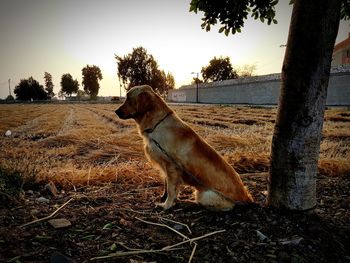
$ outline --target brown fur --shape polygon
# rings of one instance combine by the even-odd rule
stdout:
[[[173,204],[176,198],[178,185],[185,183],[195,187],[197,190],[197,201],[201,204],[209,208],[217,210],[226,210],[231,209],[236,201],[245,202],[253,202],[252,198],[244,186],[241,179],[236,171],[208,144],[191,128],[180,119],[152,89],[149,85],[133,87],[128,93],[124,104],[117,109],[116,113],[120,118],[125,119],[133,118],[136,122],[140,133],[144,140],[145,154],[151,162],[160,168],[164,175],[166,188],[164,195],[166,198],[165,202],[160,205],[166,209],[170,208]]]

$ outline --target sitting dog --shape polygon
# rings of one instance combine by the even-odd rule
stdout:
[[[149,85],[132,87],[127,94],[125,101],[115,112],[122,119],[128,119],[132,118],[136,121],[140,135],[143,137],[145,153],[149,160],[159,168],[164,175],[165,183],[165,190],[161,200],[164,203],[157,204],[165,209],[172,207],[177,197],[177,190],[179,185],[185,183],[190,185],[196,188],[196,201],[205,207],[212,210],[231,210],[234,206],[235,202],[252,202],[253,199],[244,186],[240,177],[236,171],[208,144],[191,128],[180,119],[175,112],[169,108],[162,98],[155,93]]]

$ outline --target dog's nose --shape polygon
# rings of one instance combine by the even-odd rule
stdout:
[[[115,109],[115,112],[119,117],[120,113],[119,107],[116,111]]]

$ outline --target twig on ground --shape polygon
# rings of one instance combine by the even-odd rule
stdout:
[[[49,219],[53,217],[54,216],[70,202],[74,199],[72,198],[70,199],[57,209],[51,214],[50,215],[43,218],[37,219],[27,223],[20,226],[21,228],[29,225],[37,223],[48,220]]]
[[[188,263],[192,263],[191,262],[195,253],[197,247],[197,243],[194,243],[194,246],[189,259]]]
[[[118,209],[128,211],[139,214],[146,215],[152,214],[152,211],[138,211],[134,210],[131,208],[120,208]]]
[[[186,227],[190,234],[192,234],[192,232],[187,224],[182,223],[177,221],[162,217],[159,218],[162,220],[163,220],[171,222],[177,224],[182,225]]]
[[[142,254],[153,253],[160,253],[165,251],[163,249],[159,249],[157,250],[136,250],[124,252],[117,252],[109,254],[110,255],[95,257],[90,259],[90,261],[105,259],[117,257],[129,256]],[[176,249],[170,249],[170,251],[174,250],[178,250]],[[168,249],[167,251],[169,251]]]
[[[225,230],[218,230],[220,231],[215,231],[201,236],[186,240],[182,242],[169,246],[163,247],[162,249],[152,250],[139,250],[123,252],[118,252],[110,254],[106,256],[95,257],[90,259],[90,261],[98,260],[102,259],[106,259],[110,258],[127,256],[143,254],[150,253],[158,253],[171,251],[179,249],[174,247],[176,247],[181,245],[187,243],[202,239],[215,234],[221,233],[227,231]],[[195,245],[192,251],[191,255],[189,259],[189,262],[191,262],[193,258],[197,244],[195,242]]]
[[[161,249],[166,250],[171,249],[173,248],[189,242],[192,243],[194,241],[202,239],[215,234],[221,233],[227,231],[225,230],[217,230],[219,231],[215,231],[201,236],[189,239],[178,243],[173,245],[167,246]]]
[[[125,245],[121,242],[118,242],[116,243],[125,249],[131,251],[140,251],[143,249],[131,248]]]
[[[189,238],[185,235],[181,233],[173,228],[165,224],[156,223],[144,220],[137,217],[134,218],[136,219],[147,224],[155,225],[158,226],[165,227],[169,229],[175,233],[179,235],[185,239],[189,240]]]

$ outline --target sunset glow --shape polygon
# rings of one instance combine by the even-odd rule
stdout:
[[[61,75],[69,73],[81,83],[81,69],[88,64],[100,66],[103,78],[99,95],[119,95],[119,86],[115,54],[123,56],[131,52],[134,47],[142,46],[157,60],[160,68],[175,75],[176,87],[190,83],[193,77],[190,72],[198,72],[215,56],[229,56],[234,67],[246,64],[255,64],[259,75],[280,72],[285,50],[279,46],[286,43],[292,6],[288,6],[288,1],[280,1],[277,7],[277,16],[278,24],[269,26],[253,19],[247,20],[241,34],[227,37],[217,32],[219,27],[214,27],[209,33],[201,29],[201,14],[188,13],[189,1],[154,0],[150,1],[123,1],[109,0],[97,1],[69,0],[55,1],[34,0],[29,1],[15,0],[3,2],[0,12],[0,30],[2,42],[0,49],[0,98],[8,96],[8,79],[11,79],[11,88],[18,84],[20,79],[32,76],[42,84],[45,70],[53,75],[54,93],[59,92]],[[347,22],[341,22],[337,42],[345,39],[350,28]]]

